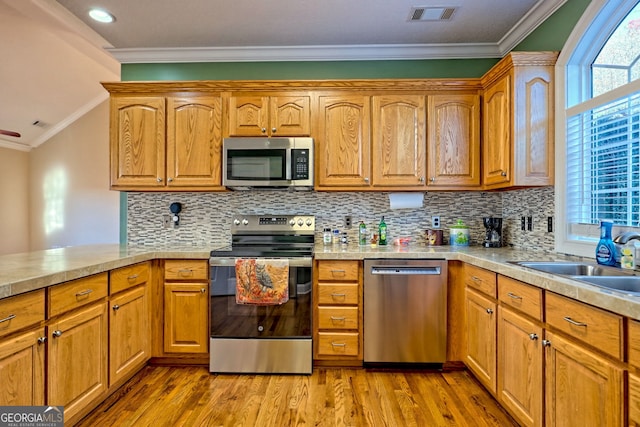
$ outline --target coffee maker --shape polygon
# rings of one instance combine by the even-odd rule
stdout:
[[[483,220],[484,227],[486,228],[486,234],[483,246],[488,248],[491,247],[502,247],[502,218],[488,217],[484,217]]]

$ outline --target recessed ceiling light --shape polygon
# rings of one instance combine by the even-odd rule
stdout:
[[[89,11],[89,13],[90,17],[95,20],[102,23],[111,23],[115,21],[115,17],[113,15],[106,11],[102,9],[93,9]]]

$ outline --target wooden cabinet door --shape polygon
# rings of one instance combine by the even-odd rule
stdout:
[[[354,95],[342,96],[319,96],[317,151],[316,157],[317,167],[317,178],[318,186],[330,188],[343,187],[370,187],[370,134],[369,129],[371,116],[370,111],[370,100],[368,96]]]
[[[106,302],[99,302],[58,318],[48,326],[48,350],[47,375],[48,405],[64,406],[65,412],[65,420],[70,419],[76,415],[87,405],[107,390],[107,371],[108,343],[107,330],[108,326],[107,307]]]
[[[274,96],[270,97],[270,111],[269,116],[270,127],[269,132],[271,136],[309,136],[311,132],[310,125],[311,110],[310,105],[310,96],[306,95],[299,95],[297,96]]]
[[[635,427],[640,426],[640,378],[637,374],[630,372],[628,378],[628,403],[629,421],[629,425]]]
[[[497,371],[498,389],[497,396],[500,403],[508,409],[516,418],[521,426],[542,426],[543,420],[543,391],[544,387],[543,368],[543,349],[542,342],[543,332],[541,327],[507,309],[500,307],[498,311],[498,350]]]
[[[421,95],[405,95],[395,95],[373,96],[372,101],[372,186],[380,186],[424,187],[426,170],[425,97]]]
[[[495,394],[497,385],[496,380],[496,351],[497,347],[496,336],[497,317],[496,308],[496,303],[482,295],[468,288],[466,292],[467,345],[467,348],[465,360],[468,368],[473,371],[476,376],[491,392]]]
[[[434,95],[428,97],[428,107],[427,111],[428,131],[427,145],[428,149],[427,176],[429,187],[480,187],[480,98],[476,95],[453,94],[451,95]]]
[[[204,97],[190,97],[168,98],[167,103],[167,186],[221,187],[222,107],[221,98],[216,96]]]
[[[483,182],[485,186],[500,186],[500,184],[508,184],[511,180],[512,135],[511,134],[512,112],[511,102],[512,98],[511,89],[511,76],[508,74],[487,88],[484,94],[483,113],[483,127],[484,131],[483,146]]]
[[[0,347],[0,396],[0,406],[37,406],[44,405],[45,400],[44,395],[45,349],[44,340],[45,336],[43,327],[4,340]]]
[[[164,351],[168,353],[206,353],[208,349],[208,321],[209,317],[207,283],[164,283],[164,301],[165,305],[164,324]]]
[[[269,102],[269,98],[265,96],[231,96],[229,99],[229,110],[228,114],[229,122],[229,136],[266,136],[269,123],[268,114]]]
[[[149,311],[147,303],[146,286],[144,285],[128,291],[122,292],[111,298],[109,302],[109,382],[110,386],[125,378],[144,365],[150,356],[150,340],[151,332],[149,326]]]
[[[110,107],[110,152],[111,186],[116,188],[120,186],[147,187],[162,187],[165,183],[165,99],[161,97],[112,97]]]
[[[546,350],[545,362],[546,376],[546,426],[586,426],[602,427],[622,425],[624,417],[623,396],[623,370],[605,359],[583,348],[579,344],[547,331],[546,338],[550,343]]]

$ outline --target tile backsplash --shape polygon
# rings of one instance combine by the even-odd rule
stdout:
[[[483,216],[503,216],[503,232],[505,244],[540,251],[553,251],[553,233],[547,232],[547,216],[554,216],[554,194],[552,186],[541,188],[501,192],[425,192],[423,208],[409,209],[390,209],[389,193],[345,192],[314,192],[254,191],[195,193],[149,193],[131,192],[127,194],[127,240],[129,244],[168,244],[219,247],[229,244],[231,240],[229,229],[233,214],[295,214],[314,215],[316,219],[316,232],[319,239],[324,227],[338,228],[348,232],[353,242],[357,236],[357,225],[362,219],[370,228],[384,215],[388,229],[389,239],[410,236],[413,243],[425,243],[425,229],[431,228],[431,216],[439,216],[447,239],[449,226],[459,219],[470,227],[471,245],[480,245],[484,239]],[[169,207],[172,202],[180,202],[183,208],[180,217],[180,226],[163,227],[163,216],[170,214]],[[533,231],[521,231],[520,226],[520,216],[532,216]],[[344,218],[348,215],[352,216],[353,224],[350,229],[344,229]]]

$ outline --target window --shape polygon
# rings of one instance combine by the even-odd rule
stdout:
[[[593,257],[598,233],[598,224],[601,219],[612,219],[620,232],[631,227],[640,227],[640,63],[640,5],[638,0],[595,0],[590,5],[567,42],[558,61],[556,74],[559,90],[564,86],[564,100],[561,95],[557,105],[566,105],[556,116],[557,123],[566,124],[557,128],[558,164],[566,164],[566,168],[558,168],[556,187],[557,224],[556,249],[560,252]]]

